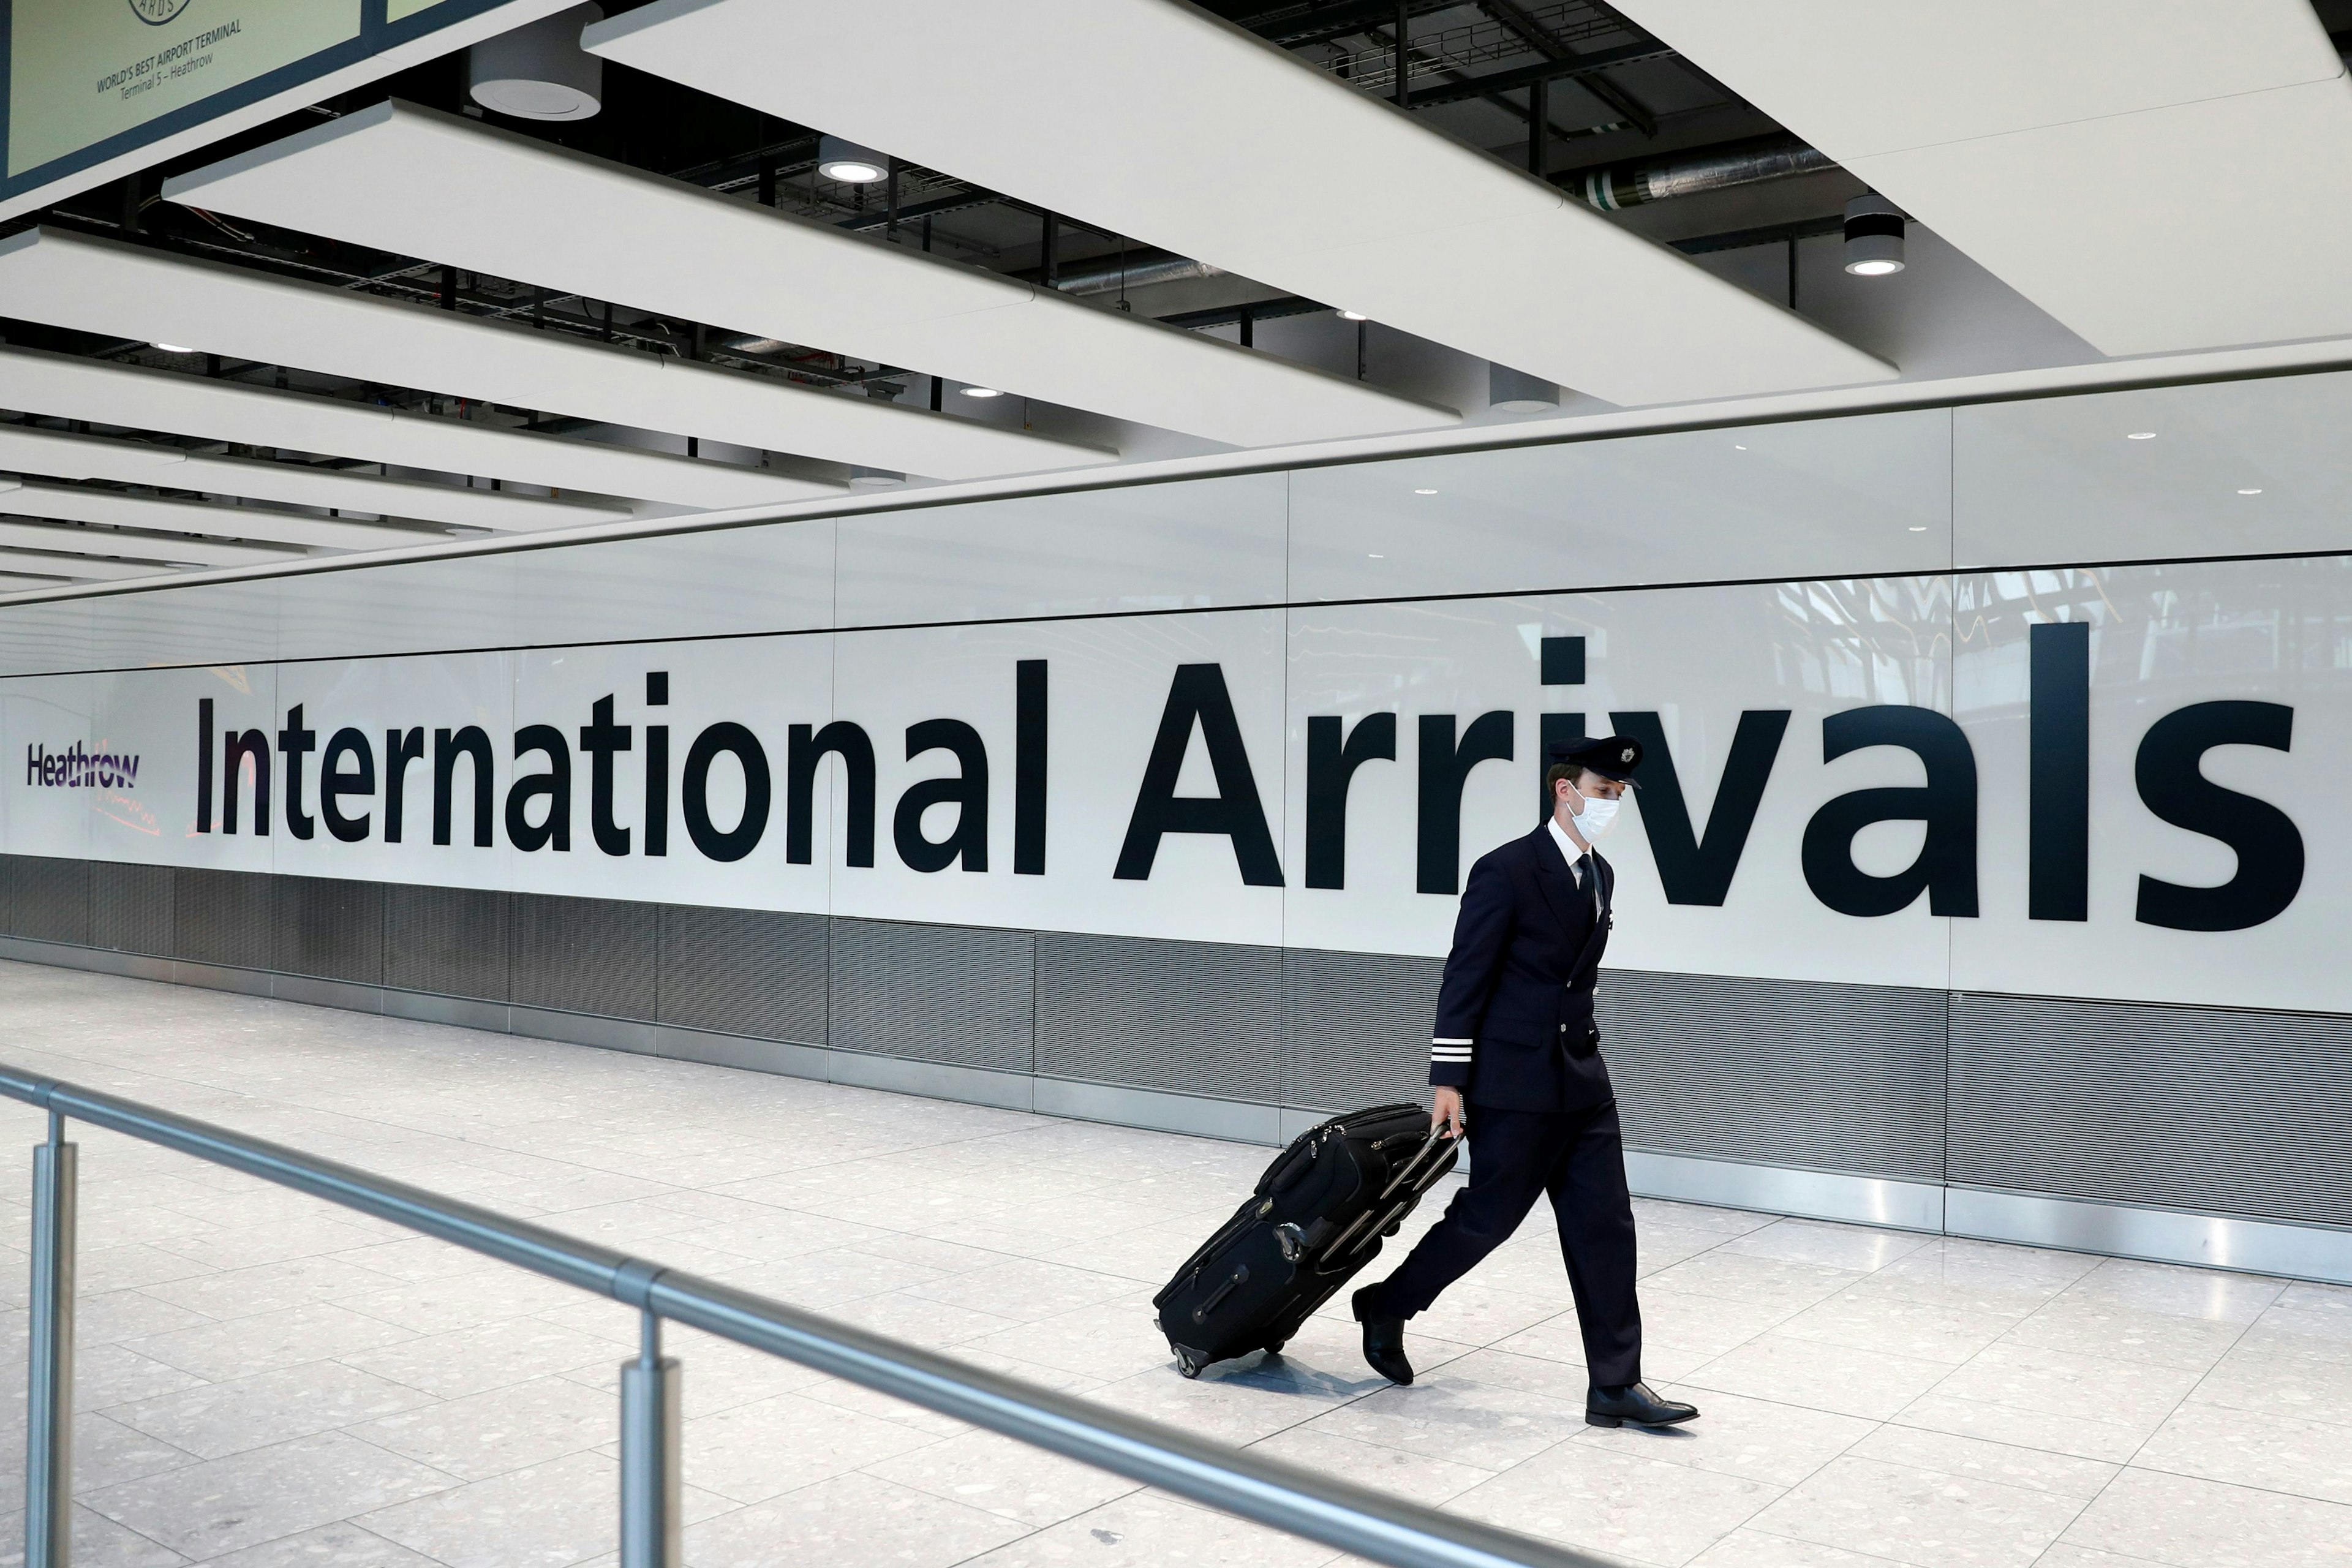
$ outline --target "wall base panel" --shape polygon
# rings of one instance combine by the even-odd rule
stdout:
[[[1625,1157],[1629,1184],[1635,1195],[1904,1229],[1940,1233],[1945,1227],[1946,1190],[1939,1185],[1864,1175],[1700,1159],[1629,1148]]]

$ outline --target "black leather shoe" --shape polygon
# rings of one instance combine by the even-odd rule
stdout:
[[[1588,1393],[1587,1417],[1588,1425],[1617,1428],[1629,1424],[1654,1427],[1669,1426],[1690,1421],[1700,1414],[1695,1405],[1661,1399],[1643,1384],[1605,1388],[1595,1386]]]
[[[1406,1386],[1413,1383],[1414,1372],[1403,1351],[1403,1321],[1401,1318],[1367,1316],[1367,1299],[1378,1287],[1367,1287],[1356,1292],[1351,1299],[1353,1312],[1362,1325],[1363,1353],[1370,1366],[1394,1384]]]

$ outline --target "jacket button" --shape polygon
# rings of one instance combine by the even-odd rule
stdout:
[[[1562,1023],[1559,1027],[1561,1034],[1566,1034],[1569,1026]]]

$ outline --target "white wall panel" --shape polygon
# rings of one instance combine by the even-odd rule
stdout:
[[[1982,820],[1985,918],[1953,923],[1953,984],[1958,988],[2336,1011],[2352,1005],[2343,964],[2344,933],[2352,927],[2352,841],[2337,807],[2352,768],[2352,557],[1974,574],[1956,580],[1960,634],[1955,673],[1958,714],[1969,734],[1984,784]],[[2219,799],[2200,825],[2246,832],[2269,807],[2284,812],[2304,857],[2299,887],[2282,913],[2243,930],[2171,930],[2137,919],[2142,875],[2187,887],[2221,887],[2240,874],[2241,859],[2224,841],[2159,820],[2134,789],[2137,758],[2155,724],[2195,704],[2252,701],[2292,709],[2290,748],[2225,743],[2202,756],[2202,775],[2250,800]],[[2029,920],[2030,628],[2058,620],[2090,625],[2088,918]]]
[[[35,747],[52,754],[68,751],[78,741],[92,751],[113,749],[115,732],[143,737],[159,732],[153,724],[113,722],[96,712],[100,687],[110,678],[79,674],[0,688],[0,727],[5,731],[8,787],[0,791],[0,827],[10,843],[54,844],[53,856],[109,858],[103,847],[121,838],[122,828],[97,834],[100,805],[111,805],[118,816],[134,816],[138,814],[92,790],[46,786],[26,771],[26,752]],[[137,800],[147,764],[142,761],[142,777],[128,794]],[[119,742],[122,750],[138,751],[142,741]],[[159,857],[125,855],[123,858],[154,858]]]
[[[835,910],[844,914],[1271,944],[1281,941],[1283,888],[1243,885],[1232,841],[1223,837],[1177,832],[1160,839],[1148,881],[1114,876],[1178,667],[1202,662],[1219,666],[1272,844],[1282,844],[1284,788],[1282,612],[1263,610],[1201,616],[1119,618],[1038,625],[925,628],[839,636],[836,712],[869,727],[883,783],[875,870],[835,872]],[[911,871],[891,847],[892,806],[912,781],[954,773],[947,752],[905,759],[905,729],[917,720],[957,716],[979,727],[989,748],[992,790],[989,873]],[[1017,663],[1045,659],[1050,697],[1046,875],[1013,873],[1014,698]],[[1195,728],[1176,787],[1180,799],[1219,794],[1202,733]],[[925,829],[944,838],[951,812],[939,807]]]
[[[823,628],[834,624],[835,519],[819,519],[524,552],[513,558],[516,602],[510,641],[534,644],[609,640],[618,628],[634,637],[723,637]]]
[[[2352,549],[2352,458],[2339,436],[2352,422],[2352,374],[2331,373],[2251,381],[2191,384],[1953,409],[1954,560],[1962,568]]]
[[[1949,563],[1949,414],[1932,410],[1308,468],[1293,474],[1290,596],[1297,601],[1632,584],[1939,570]]]
[[[1743,710],[1785,710],[1791,716],[1723,907],[1668,903],[1651,854],[1641,794],[1600,847],[1620,870],[1619,922],[1608,962],[1621,967],[1932,986],[1945,984],[1948,922],[1919,904],[1890,916],[1864,921],[1830,910],[1809,890],[1798,853],[1807,821],[1825,800],[1851,790],[1918,783],[1920,764],[1906,752],[1881,747],[1822,763],[1822,720],[1867,703],[1909,704],[1948,712],[1948,662],[1937,646],[1949,615],[1943,578],[1921,577],[1864,583],[1811,583],[1295,610],[1291,616],[1290,867],[1304,868],[1307,720],[1314,714],[1341,714],[1349,728],[1371,711],[1397,714],[1397,761],[1364,763],[1349,801],[1347,887],[1310,889],[1295,875],[1285,940],[1294,945],[1443,955],[1451,939],[1455,900],[1414,890],[1421,715],[1455,714],[1457,736],[1484,711],[1513,713],[1514,758],[1476,764],[1463,793],[1458,866],[1537,825],[1542,713],[1582,713],[1587,734],[1611,733],[1612,712],[1657,713],[1696,826],[1704,832]],[[1865,829],[1855,854],[1864,870],[1891,875],[1911,860],[1916,828]],[[1585,639],[1585,684],[1542,686],[1539,647],[1549,636]]]
[[[1057,615],[1081,615],[1279,603],[1285,595],[1284,528],[1289,475],[1261,474],[1186,483],[1147,485],[851,516],[841,520],[839,622],[845,626]]]

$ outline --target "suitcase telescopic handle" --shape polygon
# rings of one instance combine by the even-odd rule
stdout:
[[[1378,1195],[1375,1201],[1385,1201],[1429,1162],[1433,1153],[1441,1145],[1440,1124],[1433,1122],[1422,1145],[1400,1169]]]

